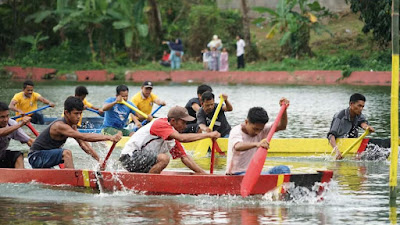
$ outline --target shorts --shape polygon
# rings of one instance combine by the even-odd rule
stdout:
[[[118,131],[121,131],[124,137],[125,136],[129,136],[132,131],[131,131],[127,129],[121,128],[121,129],[110,127],[106,127],[102,129],[101,133],[107,135],[114,135],[118,133]]]
[[[284,165],[278,165],[280,166],[276,166],[267,171],[263,171],[262,170],[261,175],[276,174],[289,174],[291,172],[289,167],[288,167]],[[245,172],[237,172],[232,175],[243,175],[247,172],[243,171]]]
[[[119,159],[125,169],[130,172],[147,173],[149,172],[152,167],[156,164],[157,160],[157,155],[155,152],[146,150],[137,150],[132,153],[132,156],[131,156],[127,154],[121,155],[120,159]]]
[[[35,151],[33,152],[29,152],[28,156],[28,160],[32,168],[52,168],[52,167],[64,162],[62,158],[62,156],[64,149],[58,148],[60,149],[44,150]]]
[[[6,152],[4,158],[0,159],[0,168],[15,168],[15,163],[20,155],[23,155],[23,153],[19,151],[14,151],[6,150]]]

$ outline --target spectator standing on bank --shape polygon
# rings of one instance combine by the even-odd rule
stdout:
[[[221,53],[220,56],[220,69],[219,71],[223,72],[227,72],[229,69],[228,53],[226,49],[227,48],[223,48]]]
[[[237,35],[236,37],[237,43],[236,41],[237,53],[236,51],[237,59],[237,68],[239,69],[241,68],[245,68],[244,53],[245,53],[244,51],[245,45],[246,45],[244,41],[240,35]]]
[[[184,53],[183,51],[183,47],[182,42],[180,39],[176,39],[175,42],[165,41],[161,42],[164,44],[167,44],[171,50],[169,59],[171,64],[171,68],[172,70],[176,69],[180,69],[181,61]]]
[[[216,71],[220,70],[219,69],[219,65],[220,67],[219,63],[220,59],[219,60],[219,55],[222,49],[223,45],[221,40],[217,35],[213,35],[213,37],[211,41],[207,44],[207,47],[211,50],[213,50],[214,46],[216,49],[217,52],[218,50],[218,55],[216,67]]]

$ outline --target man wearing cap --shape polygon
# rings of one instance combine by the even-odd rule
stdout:
[[[151,81],[146,81],[142,84],[141,89],[141,91],[140,91],[133,96],[131,100],[138,108],[140,110],[146,114],[148,115],[148,117],[147,121],[150,121],[154,118],[151,116],[153,104],[156,103],[157,105],[161,105],[165,106],[166,105],[165,101],[159,99],[158,96],[153,93],[152,94],[153,84]],[[139,120],[144,120],[144,118],[139,118]]]
[[[163,118],[155,119],[135,133],[126,144],[121,153],[120,160],[124,168],[130,172],[149,173],[161,173],[162,170],[167,167],[170,160],[169,152],[173,159],[180,158],[183,163],[194,172],[203,174],[206,172],[196,164],[190,156],[186,155],[185,151],[180,142],[191,142],[206,138],[219,138],[221,134],[216,131],[208,133],[181,133],[186,127],[186,121],[193,121],[195,118],[189,115],[187,111],[184,107],[176,106],[169,110],[168,114],[168,118]]]

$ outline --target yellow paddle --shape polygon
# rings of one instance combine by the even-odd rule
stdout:
[[[215,111],[210,124],[209,127],[212,131],[215,124],[217,118],[222,107],[223,102],[224,100],[222,94],[220,96],[220,101]],[[213,174],[214,163],[216,147],[217,143],[216,140],[214,140],[212,141],[211,154],[211,159],[210,170],[210,174]]]
[[[126,102],[127,101],[121,100],[123,101],[117,103],[122,104],[123,104],[131,109],[137,113],[138,113],[144,117],[146,120],[148,117],[148,115],[144,113],[137,108]]]
[[[355,145],[356,145],[360,142],[365,138],[365,136],[369,134],[369,129],[367,129],[352,145],[342,153],[342,157],[344,157],[347,153],[353,149]]]

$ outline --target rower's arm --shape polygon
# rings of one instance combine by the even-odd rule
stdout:
[[[226,112],[231,111],[233,110],[233,106],[232,105],[228,99],[228,96],[224,94],[221,95],[223,96],[225,105],[222,107],[222,110]]]
[[[287,113],[286,109],[282,115],[281,119],[276,129],[276,131],[285,130],[287,126],[288,120]]]
[[[237,151],[246,151],[253,148],[258,147],[259,142],[238,142],[234,145],[234,149]]]
[[[82,149],[89,155],[93,157],[96,161],[100,161],[99,155],[97,153],[91,146],[89,143],[79,139],[75,139],[79,144]]]
[[[360,125],[362,129],[367,130],[367,129],[371,132],[375,132],[375,129],[367,124],[365,121],[364,123],[363,123]]]
[[[27,116],[23,116],[21,121],[17,124],[11,126],[7,126],[2,128],[0,128],[0,137],[3,137],[8,135],[12,133],[20,128],[30,122],[31,118],[32,117]]]
[[[54,107],[56,105],[47,99],[41,96],[37,99],[40,101],[46,104],[52,106],[50,107]]]
[[[189,142],[195,141],[206,138],[218,138],[220,137],[220,133],[216,131],[211,132],[207,133],[180,133],[176,131],[175,131],[169,135],[169,138],[172,138],[184,143]]]
[[[112,136],[93,133],[82,133],[76,130],[75,130],[70,126],[64,123],[58,122],[51,126],[51,135],[55,134],[59,134],[67,137],[71,137],[72,138],[90,142],[107,141],[111,141],[116,142],[120,140],[120,138],[116,137],[116,135]]]
[[[18,112],[21,114],[25,113],[21,110],[20,110],[16,107],[17,101],[13,100],[11,100],[11,101],[8,107],[9,107],[9,109],[13,111]]]
[[[195,112],[199,112],[197,111],[199,110],[201,106],[199,104],[195,103],[193,103],[191,107],[192,107],[192,108]]]
[[[116,103],[117,105],[117,101],[115,101],[113,102],[104,104],[102,108],[103,111],[107,111],[111,109]]]
[[[183,163],[189,168],[195,172],[201,174],[206,174],[206,173],[201,167],[197,165],[191,157],[186,155],[181,158],[182,163]]]
[[[158,105],[160,105],[165,106],[166,104],[166,102],[158,98],[153,101]]]

